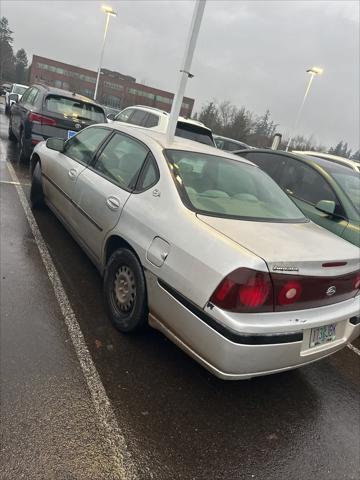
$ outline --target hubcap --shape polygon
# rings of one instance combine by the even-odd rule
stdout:
[[[128,312],[132,309],[135,302],[136,294],[135,278],[132,270],[126,265],[122,265],[118,270],[115,277],[114,284],[114,290],[115,298],[117,305],[122,312]]]

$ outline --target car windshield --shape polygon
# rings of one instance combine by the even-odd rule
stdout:
[[[81,101],[75,98],[63,97],[55,95],[49,95],[45,101],[46,109],[50,112],[58,114],[76,120],[76,119],[92,121],[98,123],[106,122],[105,114],[99,106],[89,103]]]
[[[13,93],[20,94],[18,95],[23,95],[23,93],[29,88],[26,86],[22,86],[16,85],[13,90]]]
[[[176,130],[175,135],[184,138],[191,140],[197,141],[197,142],[209,145],[214,146],[214,143],[210,129],[204,128],[199,125],[178,121]]]
[[[220,217],[262,221],[285,222],[303,222],[307,221],[299,209],[270,177],[257,167],[238,161],[218,156],[179,150],[166,150],[165,152],[174,180],[184,204],[190,209],[196,212]]]
[[[359,214],[360,214],[360,174],[354,171],[350,166],[348,167],[329,160],[322,159],[317,157],[311,157],[331,175],[341,188],[347,196]]]

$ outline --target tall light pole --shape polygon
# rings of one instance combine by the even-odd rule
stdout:
[[[170,143],[174,137],[177,123],[180,112],[188,78],[192,78],[193,76],[190,72],[191,65],[194,52],[198,36],[206,1],[207,0],[196,0],[195,3],[193,15],[185,50],[182,66],[180,72],[180,76],[177,90],[173,101],[168,125],[166,135],[167,133],[167,139]]]
[[[111,8],[113,7],[105,6],[101,6],[102,10],[106,13],[106,20],[104,33],[101,51],[98,70],[95,88],[94,96],[94,100],[96,100],[98,89],[102,63],[105,45],[108,27],[109,25],[110,16],[114,16],[114,17],[118,14]]]
[[[298,111],[295,120],[291,136],[290,137],[288,143],[286,147],[286,152],[290,148],[293,138],[299,124],[299,123],[304,105],[312,84],[313,80],[316,75],[320,75],[323,73],[323,69],[318,67],[313,67],[309,69],[306,72],[310,74],[310,76],[306,89],[305,93]]]

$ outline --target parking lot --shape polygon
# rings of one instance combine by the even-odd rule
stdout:
[[[166,480],[308,479],[347,480],[358,478],[360,463],[359,401],[360,371],[360,338],[347,348],[317,363],[285,373],[238,382],[225,382],[215,378],[159,333],[153,330],[137,336],[120,335],[111,325],[104,311],[101,279],[94,266],[52,213],[47,209],[35,213],[35,224],[27,203],[30,186],[29,166],[18,162],[17,147],[7,139],[7,118],[1,103],[0,155],[1,181],[1,385],[2,463],[1,479],[88,480],[136,478]]]

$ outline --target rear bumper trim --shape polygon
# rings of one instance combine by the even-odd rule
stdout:
[[[158,279],[158,284],[180,303],[205,323],[224,337],[233,342],[233,343],[249,345],[261,345],[278,344],[298,342],[302,342],[303,338],[303,332],[276,333],[266,334],[258,334],[238,333],[223,326],[198,307],[196,306],[181,294],[162,280]]]

